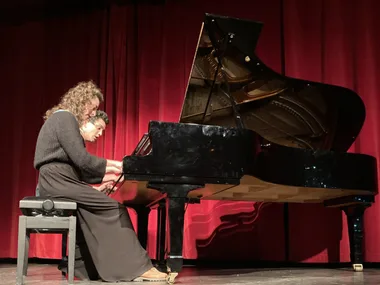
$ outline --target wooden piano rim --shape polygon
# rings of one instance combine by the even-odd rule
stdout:
[[[273,202],[306,203],[320,203],[326,200],[353,195],[374,195],[375,193],[367,190],[357,189],[321,188],[291,186],[271,183],[264,181],[252,176],[246,175],[241,180],[240,185],[232,185],[216,191],[211,192],[207,191],[203,196],[199,189],[194,191],[188,196],[195,198],[195,195],[201,195],[201,200],[219,200],[242,201]],[[206,185],[205,188],[211,187],[210,185]]]
[[[204,200],[248,201],[257,202],[270,202],[307,203],[320,203],[331,199],[355,195],[375,195],[377,193],[366,190],[356,189],[310,188],[312,187],[300,187],[276,184],[266,182],[252,176],[247,175],[242,178],[239,185],[223,184],[206,184],[204,188],[191,191],[188,195],[189,198]],[[119,191],[124,191],[128,198],[125,203],[138,204],[153,205],[166,196],[166,195],[156,190],[146,188],[147,181],[124,181],[123,185],[119,189]],[[133,184],[134,190],[130,189]]]

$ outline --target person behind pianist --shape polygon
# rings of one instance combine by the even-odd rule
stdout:
[[[77,203],[77,219],[92,261],[101,279],[108,282],[127,281],[162,281],[166,280],[166,274],[161,272],[154,268],[148,255],[139,242],[126,208],[115,200],[95,189],[88,183],[101,184],[107,181],[107,177],[117,177],[121,172],[123,162],[97,157],[87,152],[83,138],[80,132],[80,127],[95,115],[100,103],[104,100],[101,91],[92,81],[79,83],[64,94],[57,105],[46,111],[44,118],[44,123],[39,132],[35,149],[34,166],[39,172],[37,187],[41,196],[55,198],[66,199]]]
[[[97,110],[95,115],[87,120],[80,128],[80,132],[82,137],[85,142],[96,142],[97,139],[102,136],[109,122],[108,116],[105,112],[101,110]],[[118,178],[113,175],[115,174],[106,174],[104,179],[106,182],[104,182],[98,186],[91,186],[95,189],[99,191],[104,191],[113,188],[114,180]],[[90,179],[93,177],[86,178],[88,183],[92,184]],[[94,182],[96,185],[97,181],[95,178]]]
[[[99,280],[99,275],[94,265],[83,236],[83,234],[79,226],[77,228],[75,256],[75,271],[74,273],[76,277],[82,280]],[[80,132],[84,142],[96,142],[99,137],[102,136],[109,122],[108,115],[103,111],[97,110],[95,115],[87,120],[80,128]],[[114,184],[112,180],[108,178],[106,182],[104,182],[98,186],[92,185],[93,188],[101,192],[112,189]],[[67,267],[67,260],[62,260],[58,267],[59,270],[66,274],[68,270]],[[91,177],[87,177],[86,181],[91,184]],[[97,179],[95,179],[93,183],[97,183]],[[104,176],[111,175],[115,175],[113,174],[107,174]]]

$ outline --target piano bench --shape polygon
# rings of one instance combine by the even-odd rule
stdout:
[[[68,242],[69,246],[68,253],[68,283],[73,285],[74,281],[75,242],[76,242],[76,215],[77,203],[57,199],[32,196],[28,196],[19,201],[19,207],[22,213],[19,217],[17,269],[16,278],[16,285],[24,284],[24,278],[27,274],[30,234],[33,233],[35,234],[42,233],[62,234],[62,258],[66,257],[66,240],[68,235]]]

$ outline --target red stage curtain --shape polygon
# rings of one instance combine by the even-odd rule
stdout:
[[[151,6],[147,5],[122,7],[114,6],[107,10],[2,28],[1,35],[7,42],[0,46],[1,58],[0,78],[2,83],[3,129],[1,174],[4,185],[0,200],[2,222],[0,244],[0,257],[17,257],[17,243],[18,201],[25,196],[34,194],[37,177],[32,165],[36,138],[42,123],[43,112],[58,100],[64,91],[79,81],[93,79],[105,92],[105,101],[102,107],[110,115],[111,121],[103,138],[88,147],[90,151],[106,158],[120,159],[132,151],[151,120],[178,121],[189,73],[204,12],[234,16],[261,21],[265,24],[257,50],[258,56],[269,66],[279,73],[285,68],[286,75],[354,88],[366,103],[368,115],[363,131],[352,151],[377,155],[377,138],[376,119],[378,115],[375,93],[377,88],[375,79],[378,41],[375,36],[375,7],[365,8],[358,0],[347,6],[347,1],[316,1],[308,6],[301,1],[284,1],[278,0],[256,1],[189,1],[167,1],[166,6]],[[199,205],[189,205],[186,214],[184,240],[184,257],[190,259],[261,260],[284,261],[285,247],[289,246],[289,258],[294,261],[348,261],[348,243],[345,217],[337,210],[324,209],[319,205],[291,205],[289,222],[290,238],[289,245],[284,242],[283,205],[240,202],[204,202]],[[379,207],[376,203],[366,214],[367,261],[379,261],[378,254],[380,248],[376,242],[380,228],[377,223]],[[55,236],[32,238],[30,257],[60,258],[60,238]],[[155,211],[150,217],[148,252],[155,257]],[[121,195],[117,192],[114,199],[121,200]]]
[[[379,88],[378,73],[380,54],[380,40],[376,34],[379,27],[376,11],[380,8],[379,2],[370,0],[364,1],[349,0],[324,1],[306,1],[286,0],[284,4],[284,46],[286,75],[321,82],[338,85],[355,90],[364,101],[367,113],[366,120],[361,133],[349,151],[372,155],[379,158],[379,117],[380,103],[377,92]],[[348,235],[345,214],[342,215],[338,209],[325,209],[320,205],[298,205],[290,205],[290,242],[289,247],[291,260],[307,260],[320,262],[331,261],[349,261]],[[379,231],[380,206],[376,202],[365,214],[365,259],[369,262],[380,262]]]

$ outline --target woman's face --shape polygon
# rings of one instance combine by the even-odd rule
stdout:
[[[89,119],[91,117],[95,116],[97,109],[98,111],[99,105],[100,103],[98,98],[96,97],[95,96],[86,106],[83,115],[83,121],[85,121]]]

